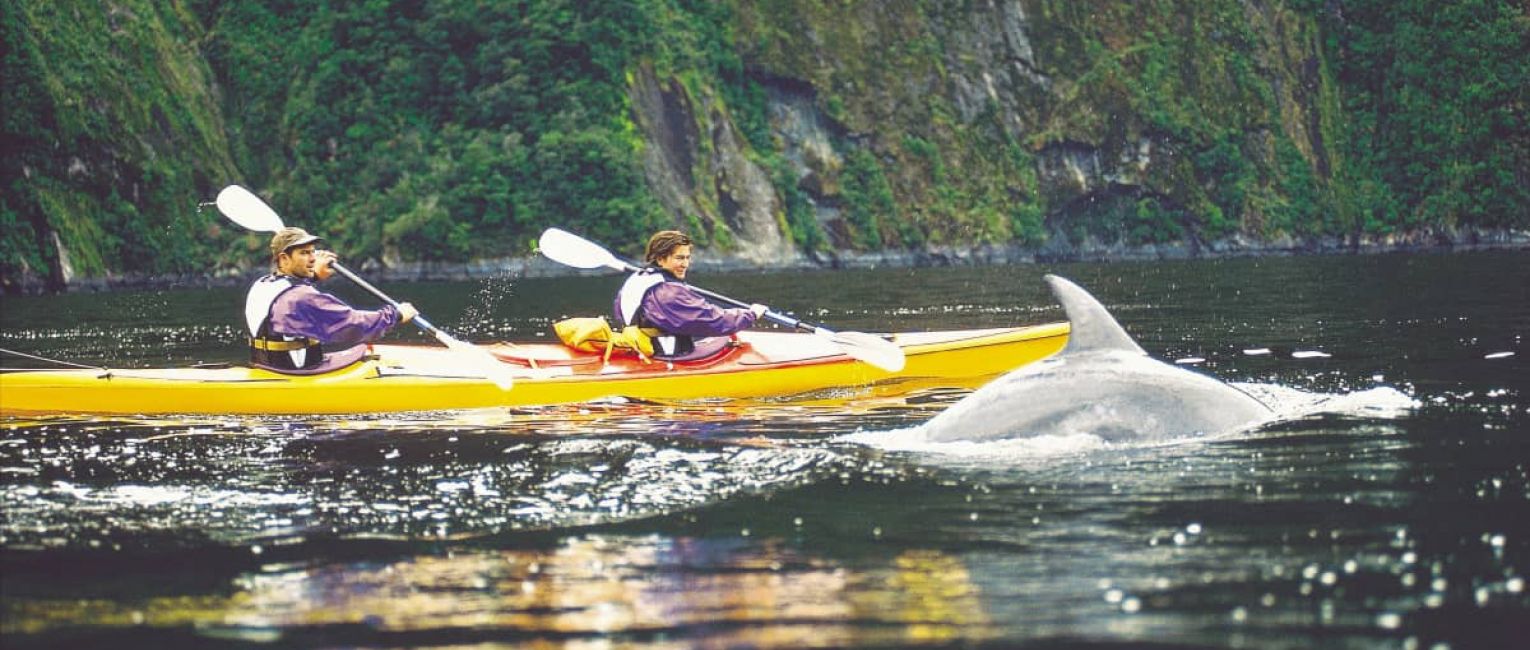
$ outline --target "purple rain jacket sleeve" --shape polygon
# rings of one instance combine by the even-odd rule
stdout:
[[[643,313],[648,322],[669,333],[698,337],[725,336],[750,327],[756,320],[754,313],[747,309],[723,309],[712,304],[683,284],[675,282],[665,282],[657,285],[645,295],[642,305]]]
[[[375,311],[357,310],[336,297],[307,284],[301,284],[283,293],[274,303],[271,310],[271,332],[290,336],[303,336],[319,340],[326,348],[338,350],[377,340],[399,321],[399,312],[389,304]]]

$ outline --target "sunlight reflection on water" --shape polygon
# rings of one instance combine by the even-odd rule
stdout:
[[[311,647],[509,644],[576,647],[943,645],[1089,640],[1259,647],[1508,647],[1527,636],[1530,478],[1525,340],[1530,303],[1505,298],[1505,287],[1530,286],[1523,255],[1386,256],[742,275],[718,278],[718,289],[864,331],[1004,326],[1057,313],[1038,282],[1042,271],[1060,271],[1094,291],[1158,359],[1184,359],[1279,406],[1288,419],[1244,434],[1142,447],[1063,438],[1002,453],[978,446],[965,455],[890,443],[967,393],[960,388],[896,397],[832,391],[805,402],[592,405],[333,418],[0,419],[0,556],[6,587],[0,634],[33,645],[185,646],[261,642]],[[239,361],[237,311],[209,317],[206,304],[237,301],[239,292],[7,299],[0,345],[90,362]],[[537,338],[558,317],[605,312],[616,278],[507,282],[503,287],[405,286],[432,315],[470,314],[450,328],[480,337]]]
[[[130,605],[86,600],[52,606],[36,603],[21,606],[32,621],[47,616],[90,616],[102,625],[195,625],[202,636],[249,641],[314,640],[343,643],[397,639],[570,640],[618,632],[632,640],[704,634],[720,645],[820,646],[862,642],[930,642],[990,636],[976,590],[960,560],[938,552],[913,550],[897,553],[881,568],[857,571],[777,542],[754,543],[715,539],[587,535],[566,538],[550,548],[471,552],[418,556],[393,562],[297,568],[274,564],[239,577],[232,595],[155,599]],[[426,631],[424,638],[403,635],[410,631]],[[12,631],[36,632],[25,625]]]

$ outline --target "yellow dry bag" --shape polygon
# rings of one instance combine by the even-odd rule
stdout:
[[[603,361],[608,362],[613,350],[620,349],[631,351],[646,363],[654,353],[652,338],[653,333],[636,326],[628,326],[619,332],[614,331],[605,317],[575,317],[553,323],[553,329],[558,337],[565,345],[581,351],[603,353]]]

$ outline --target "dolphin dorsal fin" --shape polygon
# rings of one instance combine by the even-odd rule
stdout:
[[[1056,298],[1064,308],[1070,324],[1069,339],[1064,352],[1074,353],[1104,350],[1117,350],[1146,355],[1145,351],[1124,331],[1114,318],[1097,299],[1076,284],[1062,277],[1048,274],[1044,278]]]

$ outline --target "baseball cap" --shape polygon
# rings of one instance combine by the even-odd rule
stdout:
[[[286,227],[276,232],[273,236],[270,244],[272,259],[276,259],[282,253],[292,248],[323,240],[320,236],[312,235],[303,229],[294,227]]]

